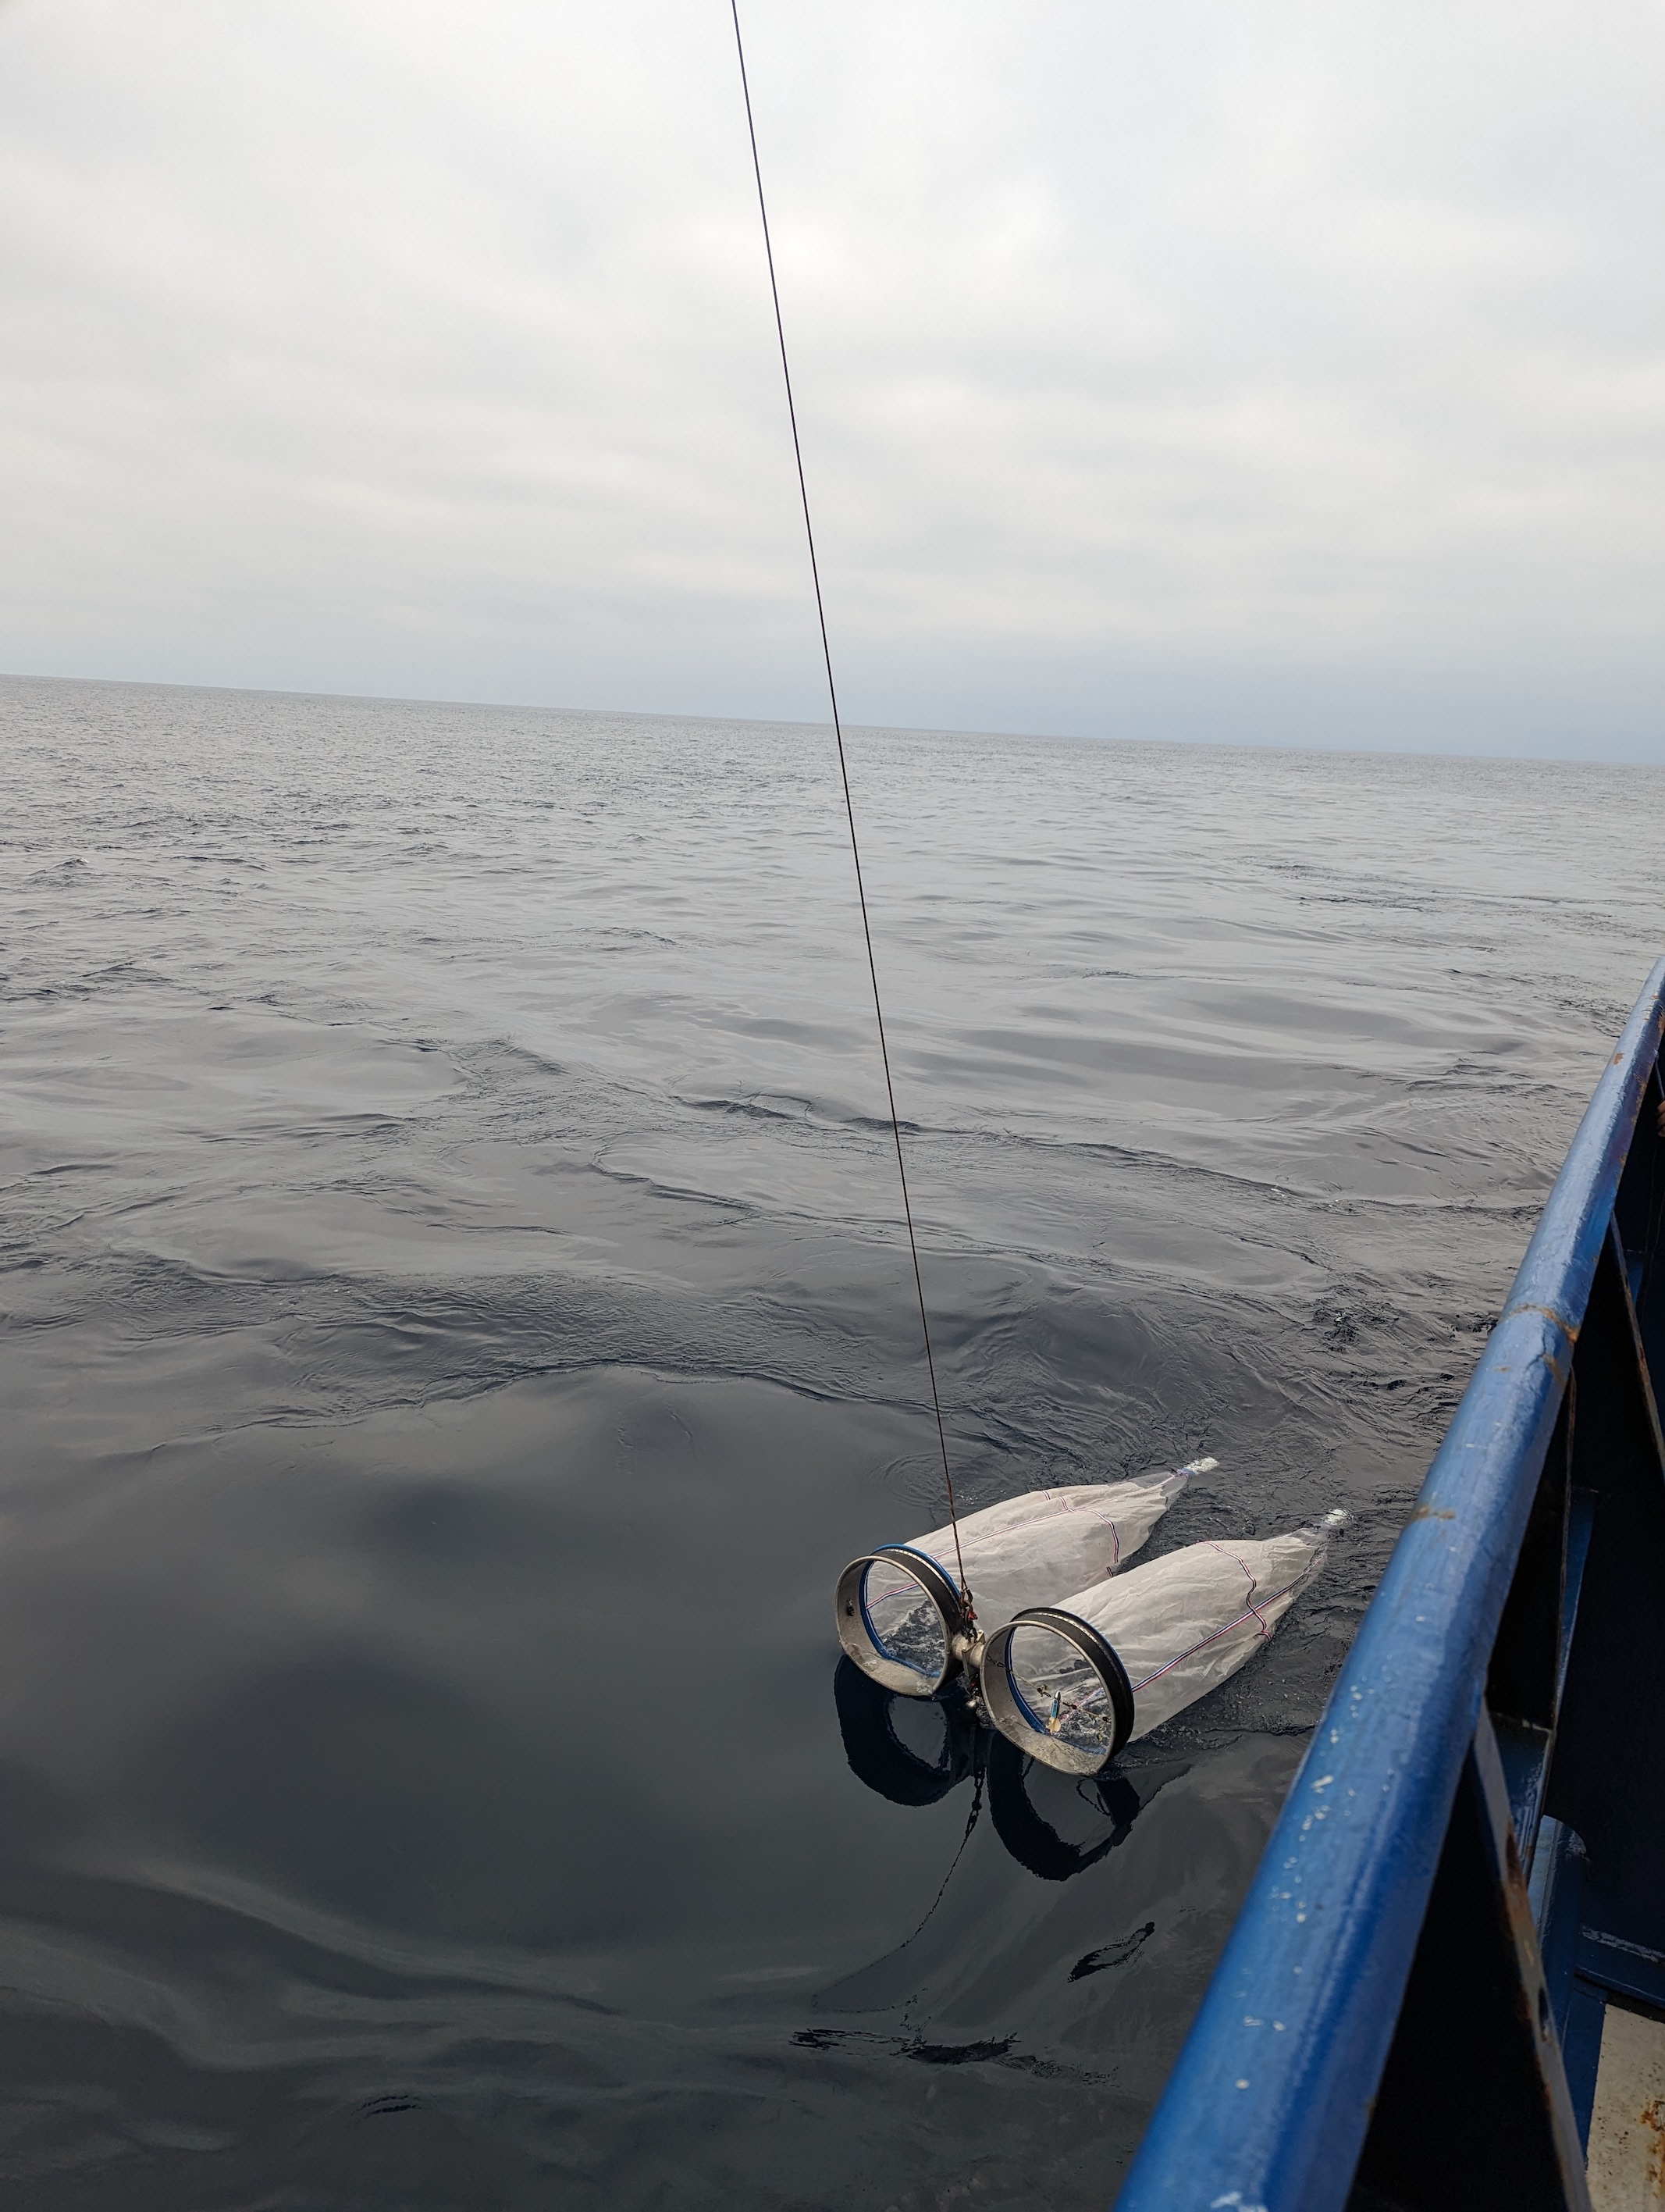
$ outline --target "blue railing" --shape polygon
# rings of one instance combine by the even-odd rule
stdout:
[[[1635,1727],[1656,1739],[1631,1751],[1661,1764],[1665,1720],[1665,1483],[1644,1344],[1646,1288],[1665,1186],[1656,1121],[1665,980],[1660,962],[1600,1080],[1507,1301],[1327,1705],[1202,2008],[1119,2199],[1119,2211],[1326,2212],[1353,2202],[1409,2206],[1456,2202],[1469,2164],[1492,2179],[1469,2203],[1585,2204],[1582,2154],[1595,2069],[1574,1996],[1599,1994],[1601,1945],[1665,1995],[1665,1937],[1630,1868],[1623,1823],[1653,1818],[1659,1784],[1633,1783],[1631,1808],[1601,1778]],[[1656,1655],[1626,1691],[1603,1677],[1619,1649],[1606,1626],[1580,1633],[1579,1594],[1606,1608],[1645,1567],[1652,1605],[1631,1628]],[[1589,1864],[1600,1911],[1573,1896],[1566,1932],[1546,1929],[1552,1844],[1570,1866]],[[1442,2112],[1483,2138],[1474,2156],[1438,2141]],[[1504,2185],[1515,2156],[1529,2178],[1522,2197]],[[1600,1744],[1589,1740],[1607,1710],[1620,1732]]]

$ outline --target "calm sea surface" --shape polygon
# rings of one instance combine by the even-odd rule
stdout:
[[[969,1503],[1217,1454],[1154,1543],[1271,1532],[1340,1503],[1357,1518],[1268,1653],[1092,1789],[984,1759],[929,1707],[892,1715],[836,1680],[830,1590],[845,1558],[941,1515],[847,856],[826,733],[812,729],[15,680],[3,682],[5,1452],[0,1548],[0,2176],[32,2212],[697,2208],[1105,2207],[1159,2089],[1316,1714],[1493,1316],[1605,1054],[1665,934],[1657,890],[1662,771],[857,732],[851,747],[953,1447]]]

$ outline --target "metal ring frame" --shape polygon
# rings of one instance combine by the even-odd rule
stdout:
[[[1024,1610],[988,1639],[980,1666],[980,1690],[990,1719],[1002,1735],[1020,1749],[1058,1771],[1080,1775],[1103,1771],[1127,1741],[1134,1727],[1134,1694],[1127,1672],[1114,1648],[1099,1631],[1073,1614],[1055,1608],[1043,1607]],[[1023,1698],[1008,1667],[1010,1640],[1015,1630],[1025,1626],[1044,1627],[1076,1651],[1093,1668],[1105,1689],[1115,1722],[1112,1741],[1101,1753],[1085,1753],[1050,1735]]]
[[[960,1589],[950,1577],[927,1554],[905,1545],[893,1545],[860,1556],[845,1568],[836,1586],[835,1607],[838,1634],[844,1650],[869,1678],[901,1694],[923,1698],[934,1695],[960,1671],[968,1626]],[[944,1631],[944,1665],[934,1680],[889,1656],[868,1617],[864,1595],[867,1571],[881,1559],[901,1566],[937,1609]]]

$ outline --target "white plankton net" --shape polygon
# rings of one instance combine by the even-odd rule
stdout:
[[[1043,1607],[1028,1608],[990,1636],[979,1668],[982,1695],[993,1723],[1015,1745],[1048,1765],[1075,1773],[1097,1772],[1127,1741],[1144,1736],[1232,1674],[1265,1644],[1299,1594],[1322,1568],[1331,1534],[1347,1516],[1336,1510],[1318,1524],[1263,1540],[1198,1543]]]

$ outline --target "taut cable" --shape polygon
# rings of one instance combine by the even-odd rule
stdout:
[[[891,1067],[736,0],[730,1],[754,176],[827,684],[905,1217],[918,1304],[921,1328],[954,1543],[959,1579],[968,1621],[976,1619],[960,1553],[958,1514],[936,1376]]]

